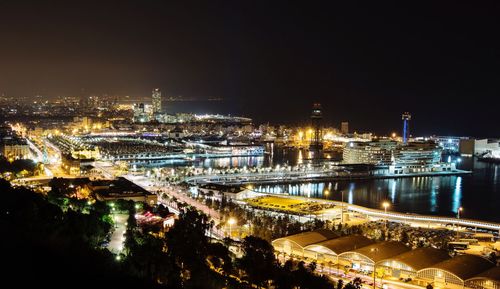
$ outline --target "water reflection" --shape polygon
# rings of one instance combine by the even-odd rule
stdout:
[[[342,198],[341,190],[345,193],[344,197],[346,202],[379,209],[383,200],[392,200],[391,209],[402,212],[455,216],[460,207],[464,207],[463,217],[495,221],[500,221],[500,214],[497,209],[500,205],[500,197],[497,193],[500,189],[499,177],[500,171],[498,165],[474,163],[474,175],[437,177],[421,177],[393,179],[364,180],[353,182],[346,181],[318,183],[308,183],[288,185],[277,185],[255,186],[258,191],[267,192],[276,191],[272,188],[279,187],[283,188],[280,192],[288,194],[338,200]]]
[[[454,192],[453,194],[452,209],[453,212],[458,213],[459,207],[460,209],[460,204],[462,196],[462,177],[458,176],[460,177],[456,177]]]
[[[374,208],[381,208],[381,202],[388,200],[392,201],[391,210],[416,213],[455,216],[458,209],[462,206],[465,210],[460,214],[465,218],[475,218],[500,222],[500,214],[497,210],[500,206],[500,165],[479,162],[469,158],[463,158],[459,168],[474,171],[473,175],[462,176],[432,177],[421,177],[394,179],[365,180],[353,182],[346,181],[332,182],[253,186],[260,191],[281,194],[285,194],[341,200],[343,191],[346,202]],[[256,157],[244,157],[199,159],[187,161],[183,160],[170,160],[151,163],[147,166],[162,167],[170,167],[192,165],[198,167],[211,168],[224,167],[256,167],[287,164],[293,166],[299,163],[311,164],[306,151],[298,150],[290,150],[274,147],[271,153]]]
[[[396,194],[396,182],[395,180],[391,180],[391,200],[393,204],[395,202]]]
[[[353,182],[352,181],[349,185],[349,189],[348,198],[347,202],[350,204],[354,204],[354,200],[353,196],[354,192],[353,194],[355,187],[355,183]]]

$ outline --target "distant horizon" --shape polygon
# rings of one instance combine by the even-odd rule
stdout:
[[[164,107],[165,113],[171,114],[182,113],[205,114],[215,114],[237,116],[252,118],[253,123],[257,125],[268,124],[275,126],[279,125],[302,126],[308,126],[310,121],[309,117],[312,107],[305,111],[305,115],[297,115],[293,118],[285,119],[266,119],[261,114],[241,111],[237,113],[233,111],[231,105],[218,106],[217,104],[225,102],[232,102],[234,101],[224,99],[218,100],[200,99],[192,100],[187,96],[188,100],[167,100],[163,98],[162,102],[167,103]],[[396,112],[393,116],[394,126],[387,126],[394,129],[389,129],[385,128],[375,130],[369,127],[363,127],[353,126],[353,122],[348,119],[341,119],[337,120],[329,117],[328,112],[324,107],[324,126],[331,127],[340,128],[340,123],[344,121],[348,121],[350,132],[366,133],[371,132],[378,136],[389,136],[394,132],[401,136],[402,126],[401,113]],[[500,139],[500,135],[460,134],[439,133],[430,129],[420,130],[414,131],[412,127],[421,125],[414,123],[420,119],[418,115],[412,114],[413,119],[410,123],[411,136],[416,137],[441,136]],[[119,98],[119,101],[128,102],[140,99],[146,103],[151,102],[151,96],[130,96],[132,99],[125,101]],[[54,99],[65,96],[53,96],[48,98]],[[68,97],[80,97],[73,95],[65,95]],[[211,104],[210,108],[206,107],[206,103]],[[111,97],[115,97],[118,95],[107,95]]]
[[[220,1],[208,4],[183,5],[174,1],[98,1],[94,0],[50,1],[1,1],[0,34],[2,38],[0,49],[0,93],[19,95],[111,94],[147,97],[152,89],[158,87],[168,95],[183,95],[187,97],[221,97],[224,103],[206,110],[252,117],[256,122],[285,123],[307,122],[313,101],[323,104],[327,124],[348,120],[351,128],[386,133],[399,128],[401,113],[408,111],[414,115],[410,128],[415,134],[472,135],[495,137],[499,134],[496,118],[500,104],[500,42],[497,35],[499,3],[483,3],[476,5],[430,1],[416,3],[400,2],[387,5],[377,2],[366,3],[325,1],[317,3],[269,1]]]

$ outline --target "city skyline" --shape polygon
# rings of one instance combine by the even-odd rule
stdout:
[[[216,112],[242,114],[261,122],[298,122],[306,120],[312,102],[321,102],[325,110],[325,120],[336,122],[348,120],[352,127],[383,133],[393,130],[400,113],[410,111],[415,117],[413,131],[419,134],[468,135],[496,137],[495,126],[489,119],[496,111],[498,100],[498,40],[493,36],[496,19],[494,11],[498,4],[478,6],[421,3],[417,6],[399,3],[391,6],[349,3],[295,4],[256,2],[181,5],[177,2],[151,1],[108,1],[104,3],[93,1],[54,1],[49,4],[37,1],[3,1],[0,6],[5,16],[0,21],[0,32],[4,43],[0,49],[0,92],[9,95],[80,95],[83,89],[87,94],[148,95],[152,88],[159,87],[167,95],[218,97],[225,100]],[[434,126],[440,124],[439,132]]]

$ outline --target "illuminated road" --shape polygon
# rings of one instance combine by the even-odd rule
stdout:
[[[113,214],[113,219],[115,226],[115,228],[112,234],[111,239],[107,247],[110,251],[116,254],[116,253],[120,253],[123,249],[123,245],[125,236],[124,237],[126,230],[126,224],[128,217],[128,215],[124,214]]]
[[[153,181],[143,176],[138,176],[126,175],[122,177],[124,177],[130,181],[151,192],[157,193],[159,202],[164,204],[173,209],[178,212],[178,208],[175,207],[167,200],[161,198],[163,192],[171,197],[175,197],[179,201],[187,204],[208,215],[209,219],[213,221],[214,225],[211,231],[211,236],[219,239],[223,239],[225,235],[224,231],[216,228],[216,226],[220,223],[221,217],[219,212],[210,208],[204,204],[188,196],[189,192],[187,192],[184,188],[177,186],[170,185],[164,186]]]

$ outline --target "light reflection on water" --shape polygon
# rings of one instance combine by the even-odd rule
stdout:
[[[346,202],[374,208],[381,208],[382,202],[388,200],[392,202],[390,209],[395,211],[439,215],[456,216],[459,208],[464,207],[460,217],[496,221],[500,222],[500,175],[500,164],[491,164],[479,162],[465,157],[460,168],[473,171],[472,175],[436,177],[420,177],[393,179],[359,180],[354,182],[346,181],[334,182],[255,186],[256,190],[264,192],[280,191],[285,194],[341,200],[341,194],[343,190]]]
[[[462,169],[473,170],[473,175],[437,177],[421,177],[394,179],[386,179],[334,182],[291,184],[254,186],[257,190],[273,193],[288,193],[286,194],[340,200],[342,190],[346,202],[374,208],[381,208],[382,201],[388,201],[392,203],[390,209],[402,212],[456,216],[458,208],[463,207],[461,214],[464,218],[473,218],[500,222],[500,184],[500,164],[491,164],[474,161],[470,158],[464,158],[460,165]],[[307,153],[297,150],[290,150],[275,148],[272,154],[255,157],[245,157],[201,159],[188,163],[173,161],[152,165],[159,167],[163,166],[170,167],[192,165],[199,167],[257,167],[282,164],[295,165],[300,162],[308,164]],[[328,190],[328,197],[324,194]]]

